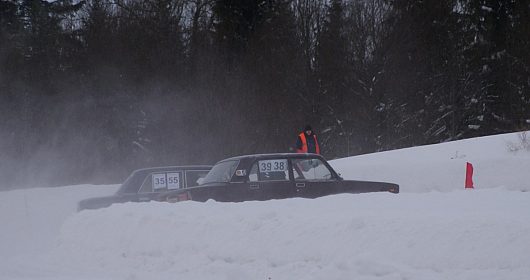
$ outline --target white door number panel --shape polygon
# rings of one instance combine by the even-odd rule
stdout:
[[[152,174],[152,180],[153,188],[154,190],[167,188],[168,189],[176,189],[180,188],[180,173],[176,172],[171,172],[167,173],[160,173]]]
[[[260,160],[259,163],[259,169],[261,173],[270,172],[280,171],[284,171],[288,170],[288,166],[287,159],[274,159],[272,160]]]
[[[166,173],[167,183],[167,188],[170,189],[179,189],[180,187],[180,173],[176,172],[172,173]]]

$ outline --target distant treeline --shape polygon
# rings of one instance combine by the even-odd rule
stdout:
[[[331,158],[526,129],[530,118],[530,0],[343,0],[90,0],[84,1],[0,0],[0,189],[16,185],[55,185],[88,182],[119,182],[134,168],[159,165],[210,164],[222,158],[249,153],[288,152],[295,144],[297,132],[310,123],[319,135],[324,156]]]

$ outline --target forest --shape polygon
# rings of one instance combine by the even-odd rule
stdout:
[[[530,129],[530,0],[186,0],[0,0],[0,176],[3,188],[90,183],[119,183],[133,170],[144,167],[167,165],[210,164],[228,157],[246,154],[293,151],[297,135],[306,124],[311,124],[318,136],[324,157],[330,159],[401,148]]]

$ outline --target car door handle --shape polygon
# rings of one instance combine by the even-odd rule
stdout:
[[[296,183],[296,187],[299,188],[305,187],[305,183]]]
[[[259,189],[259,184],[250,184],[249,188],[252,189]]]

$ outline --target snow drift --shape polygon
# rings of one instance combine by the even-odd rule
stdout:
[[[0,244],[0,279],[275,279],[525,279],[530,273],[530,191],[530,152],[520,148],[517,152],[509,151],[510,144],[519,142],[517,134],[506,134],[334,160],[332,164],[345,178],[387,181],[400,184],[401,193],[344,194],[314,199],[291,199],[262,202],[222,203],[211,201],[200,203],[190,201],[173,204],[152,202],[122,204],[103,209],[75,212],[75,203],[83,198],[112,193],[118,186],[71,186],[58,188],[18,190],[0,193],[0,221],[2,225]],[[475,190],[464,190],[464,173],[467,160],[475,166]]]

